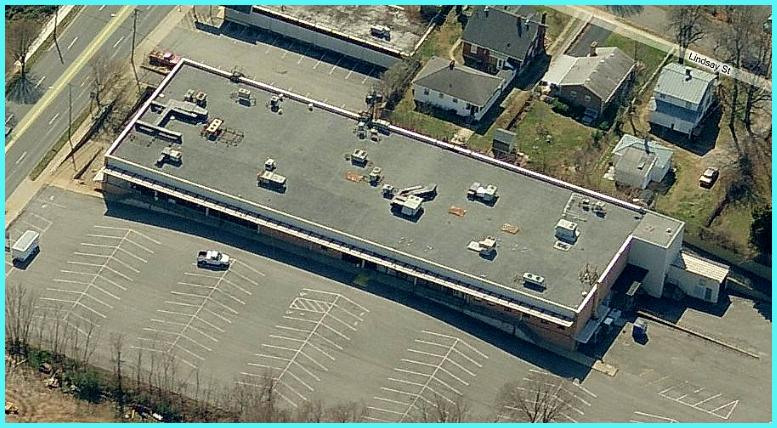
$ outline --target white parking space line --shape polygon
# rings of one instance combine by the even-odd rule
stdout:
[[[477,375],[476,370],[482,367],[482,362],[488,358],[485,354],[458,338],[453,336],[422,330],[421,337],[413,339],[413,347],[406,349],[410,356],[400,359],[399,366],[392,369],[397,373],[397,377],[387,377],[390,386],[381,387],[382,394],[372,398],[381,401],[380,405],[374,405],[369,408],[382,413],[369,415],[381,419],[390,418],[386,413],[390,413],[392,422],[407,421],[412,414],[420,409],[420,401],[432,406],[436,406],[432,400],[442,399],[454,405],[454,399],[463,395],[465,390]]]
[[[670,418],[652,414],[639,411],[633,411],[634,414],[648,420],[635,420],[633,419],[629,421],[638,423],[643,422],[660,422],[677,423],[679,422],[675,419]]]
[[[315,70],[321,63],[326,54],[326,52],[325,51],[314,65],[312,68]]]
[[[329,75],[331,75],[337,67],[337,66],[344,57],[345,56],[341,56],[337,61],[332,67],[330,71],[329,70]]]
[[[140,273],[139,269],[117,256],[121,255],[128,256],[136,262],[145,260],[135,255],[132,251],[125,249],[126,239],[133,231],[129,229],[125,229],[124,234],[111,240],[110,244],[103,243],[105,237],[95,233],[86,234],[88,240],[79,244],[83,247],[98,251],[105,250],[105,253],[78,251],[72,252],[76,259],[65,261],[70,268],[58,270],[62,276],[51,280],[61,287],[48,287],[46,291],[53,294],[41,296],[39,300],[66,303],[63,299],[59,299],[57,295],[76,295],[75,300],[67,299],[68,306],[57,311],[57,317],[62,313],[62,321],[68,322],[70,317],[88,321],[83,315],[85,310],[90,316],[95,315],[103,319],[107,317],[105,310],[114,310],[115,306],[107,301],[121,302],[121,292],[127,292],[127,287],[122,282],[133,282],[130,275]]]
[[[343,329],[357,331],[357,326],[368,310],[352,300],[340,294],[305,288],[290,303],[288,309],[283,317],[287,321],[275,326],[280,331],[276,334],[270,334],[267,342],[260,345],[264,352],[255,354],[259,361],[249,363],[250,367],[265,368],[276,368],[273,378],[278,384],[279,395],[292,407],[296,407],[303,401],[307,401],[307,394],[314,391],[314,384],[321,381],[320,372],[328,372],[327,363],[336,361],[335,351],[343,351],[342,341],[350,341],[349,337],[342,333]],[[253,373],[245,372],[249,376],[258,376]],[[361,314],[354,318],[355,313]]]
[[[231,265],[218,273],[200,269],[183,273],[185,280],[177,282],[178,288],[169,292],[176,299],[164,301],[164,307],[156,309],[158,317],[150,319],[150,323],[156,326],[144,328],[147,332],[167,335],[167,340],[156,340],[147,336],[141,337],[148,342],[145,346],[156,349],[160,352],[184,360],[179,351],[195,356],[199,361],[204,361],[203,351],[212,352],[213,348],[202,343],[196,336],[204,338],[207,343],[218,343],[220,335],[226,333],[226,327],[233,323],[230,318],[239,315],[238,311],[218,299],[226,298],[242,306],[247,303],[235,296],[234,291],[251,296],[249,288],[259,286],[258,282],[236,273],[235,268],[259,272],[234,258]],[[197,368],[199,363],[188,362],[191,367]],[[155,327],[160,325],[167,326],[165,330]],[[191,345],[195,345],[196,349],[191,349]]]

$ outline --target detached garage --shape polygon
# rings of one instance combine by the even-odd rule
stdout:
[[[682,290],[689,296],[710,302],[717,303],[721,287],[724,285],[729,273],[729,267],[700,257],[692,254],[685,251],[681,251],[675,260],[670,266],[667,276],[667,282],[674,284]]]

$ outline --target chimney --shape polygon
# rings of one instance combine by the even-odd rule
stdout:
[[[517,22],[518,36],[520,37],[522,36],[523,26],[523,17],[519,15],[518,17],[517,15]]]
[[[541,16],[541,24],[546,24],[546,22],[547,12],[543,12]]]
[[[684,80],[688,81],[692,79],[691,73],[691,69],[692,68],[688,67],[686,69],[686,79]]]
[[[449,69],[452,70],[454,69],[455,65],[455,60],[451,60],[449,64]]]
[[[590,57],[594,57],[597,56],[596,49],[598,45],[599,44],[595,41],[591,43],[590,48],[589,55]]]

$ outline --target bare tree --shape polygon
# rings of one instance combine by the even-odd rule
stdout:
[[[113,398],[115,399],[117,407],[117,413],[119,417],[123,417],[125,412],[125,394],[124,381],[123,366],[124,336],[120,334],[113,334],[111,338],[113,370],[115,385],[113,392]]]
[[[772,39],[770,31],[755,31],[750,40],[750,49],[746,52],[746,57],[744,62],[746,67],[751,74],[744,79],[746,86],[744,111],[743,112],[743,121],[748,131],[751,131],[752,119],[752,112],[768,108],[771,100],[771,91],[764,88],[759,84],[762,78],[770,79],[771,72],[772,52]]]
[[[671,8],[669,14],[669,22],[668,26],[680,48],[678,61],[682,64],[684,61],[687,48],[693,43],[704,37],[705,33],[704,29],[707,22],[705,10],[705,6],[697,5],[691,6],[680,6]]]
[[[242,422],[282,422],[290,420],[289,412],[279,407],[278,402],[279,395],[276,389],[277,385],[277,381],[270,370],[266,370],[260,377],[252,377],[247,382],[238,381],[229,397],[232,404],[232,410]]]
[[[468,401],[464,396],[459,395],[452,399],[437,393],[429,400],[423,399],[418,401],[413,416],[414,421],[420,422],[447,423],[458,423],[467,421],[470,411]]]
[[[11,51],[14,61],[20,62],[20,79],[25,80],[27,76],[26,71],[26,65],[33,42],[37,36],[36,32],[37,28],[34,22],[24,19],[10,21],[7,30],[9,38],[9,43],[6,48]]]
[[[565,422],[569,420],[567,413],[571,408],[570,403],[572,398],[565,388],[566,380],[547,374],[538,374],[534,373],[522,383],[516,382],[511,382],[502,386],[497,394],[496,405],[499,420],[518,422],[544,423],[551,422]]]
[[[98,110],[103,106],[104,96],[106,92],[120,87],[124,76],[124,67],[120,61],[113,61],[107,60],[103,55],[97,55],[90,61],[90,65],[92,78],[92,98],[96,104]]]
[[[724,31],[719,32],[718,41],[718,49],[722,49],[725,60],[736,70],[742,69],[753,38],[757,37],[756,32],[762,32],[762,27],[753,8],[749,7],[734,7],[728,12],[729,22]],[[730,91],[724,99],[730,110],[729,126],[733,132],[735,120],[740,116],[741,107],[739,98],[740,84],[738,79],[730,79],[731,86]]]
[[[309,400],[303,402],[296,408],[292,419],[294,422],[313,423],[321,423],[324,419],[324,408],[322,402],[319,400]]]
[[[325,418],[328,422],[337,422],[341,423],[350,422],[361,422],[367,414],[367,408],[363,403],[355,402],[346,402],[337,404],[326,409]]]
[[[22,284],[17,283],[6,287],[5,308],[6,321],[5,328],[7,351],[12,354],[26,355],[30,344],[32,330],[36,315],[35,303],[37,299],[36,295],[28,291]]]

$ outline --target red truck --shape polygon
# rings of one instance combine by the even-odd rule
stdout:
[[[150,65],[172,69],[181,59],[181,57],[169,51],[161,52],[163,51],[153,50],[149,55],[149,61]]]

